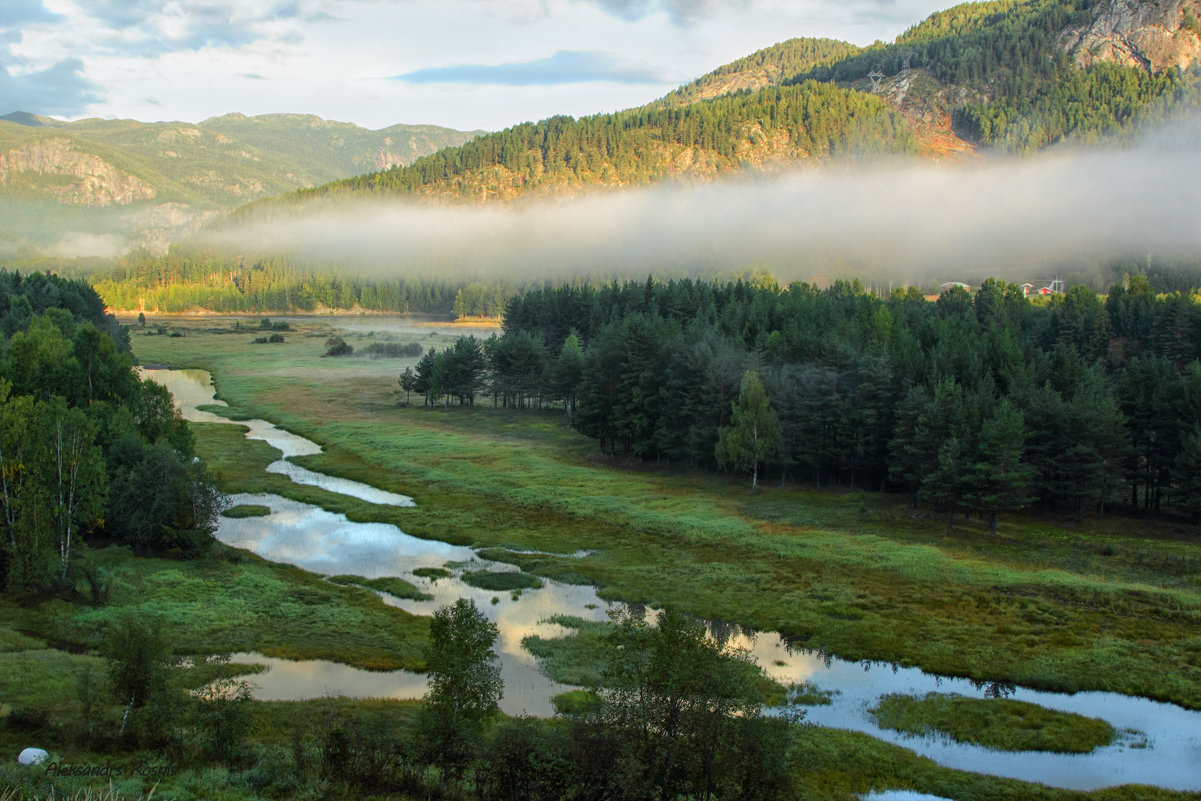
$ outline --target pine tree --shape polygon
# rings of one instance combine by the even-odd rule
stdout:
[[[1191,514],[1198,527],[1198,532],[1201,533],[1201,425],[1198,425],[1184,437],[1181,449],[1176,461],[1177,489],[1185,507]]]
[[[961,498],[963,478],[962,448],[958,437],[951,437],[939,448],[936,467],[922,482],[919,492],[919,497],[939,509],[947,510],[947,530],[953,529],[955,515]]]
[[[967,469],[964,499],[972,508],[989,515],[991,534],[996,535],[998,518],[1000,511],[1015,511],[1026,507],[1033,500],[1029,492],[1034,471],[1022,461],[1022,457],[1026,435],[1022,414],[1006,400],[1000,403],[991,417],[984,421],[981,430],[974,463]]]

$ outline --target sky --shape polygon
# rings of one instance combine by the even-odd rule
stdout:
[[[493,0],[0,0],[0,116],[17,110],[69,120],[90,117],[196,122],[224,114],[306,113],[376,129],[399,123],[440,125],[463,130],[495,130],[560,114],[575,116],[609,112],[644,104],[717,67],[776,42],[799,36],[825,36],[864,45],[894,37],[935,10],[954,4],[949,0]]]

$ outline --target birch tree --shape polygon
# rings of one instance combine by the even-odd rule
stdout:
[[[101,451],[94,443],[95,429],[82,410],[68,407],[62,398],[55,396],[41,407],[40,414],[36,415],[38,441],[34,456],[41,505],[55,536],[61,569],[60,578],[66,578],[73,548],[80,533],[101,521],[107,497],[107,480]]]
[[[756,488],[760,463],[778,450],[781,436],[779,422],[770,402],[759,374],[753,370],[748,370],[744,373],[738,399],[732,403],[732,417],[730,426],[720,428],[716,451],[717,460],[722,466],[750,472],[752,476],[752,491]]]

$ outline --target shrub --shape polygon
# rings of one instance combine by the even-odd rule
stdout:
[[[204,751],[212,758],[227,764],[237,761],[243,750],[244,742],[252,728],[250,685],[244,680],[221,679],[197,691],[193,710],[193,724]]]
[[[326,340],[326,349],[325,356],[334,357],[349,355],[353,353],[353,349],[341,336],[333,336]]]
[[[423,352],[422,346],[415,342],[406,344],[394,343],[373,343],[367,346],[366,353],[374,358],[416,358],[421,356]]]

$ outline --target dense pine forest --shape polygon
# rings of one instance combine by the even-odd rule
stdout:
[[[1170,505],[1201,514],[1201,307],[1186,293],[1156,296],[1141,275],[1101,296],[1081,286],[1048,301],[1026,299],[1019,287],[990,279],[974,295],[957,286],[930,303],[912,288],[880,299],[856,283],[840,282],[824,290],[805,283],[788,286],[683,281],[613,284],[599,289],[561,287],[528,291],[509,301],[502,336],[482,342],[466,337],[441,353],[429,352],[401,384],[433,401],[473,403],[477,394],[512,406],[562,404],[578,429],[596,440],[603,452],[688,467],[746,469],[778,480],[900,491],[945,513],[950,524],[961,509],[989,517],[1035,504],[1077,516],[1102,514],[1113,504],[1153,513]],[[754,424],[759,443],[728,448]]]
[[[741,88],[750,88],[756,84],[770,85],[784,78],[824,65],[828,65],[861,51],[859,46],[833,39],[801,37],[787,40],[763,49],[725,65],[671,92],[651,106],[674,106],[690,104],[729,90],[730,82],[751,84]]]
[[[783,134],[792,153],[814,158],[905,152],[913,148],[908,129],[900,115],[877,97],[815,82],[800,85],[737,93],[699,103],[670,108],[643,108],[576,119],[561,116],[515,126],[498,133],[482,136],[460,147],[444,149],[413,164],[293,193],[300,198],[347,192],[382,193],[413,193],[447,182],[466,197],[489,191],[487,187],[462,178],[485,170],[498,170],[491,180],[498,184],[529,189],[544,184],[595,182],[613,185],[659,180],[675,173],[674,157],[679,148],[697,148],[713,155],[715,172],[740,168],[748,144]]]

